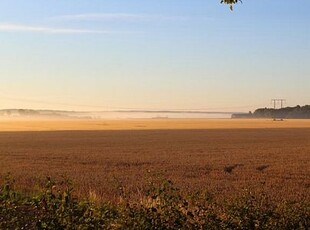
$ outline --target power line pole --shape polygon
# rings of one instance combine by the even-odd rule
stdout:
[[[275,121],[277,120],[276,113],[277,103],[280,103],[280,109],[284,108],[283,107],[283,105],[286,101],[286,99],[273,99],[271,100],[274,106],[273,120]],[[283,121],[283,118],[282,117],[278,119],[282,120],[280,121]]]

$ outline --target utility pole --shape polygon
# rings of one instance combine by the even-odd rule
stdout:
[[[277,120],[276,113],[277,103],[280,103],[280,109],[284,108],[283,107],[283,105],[286,100],[287,99],[273,99],[271,100],[274,106],[274,113],[273,120],[275,121]],[[283,121],[283,118],[282,117],[278,119],[282,120],[280,121]]]

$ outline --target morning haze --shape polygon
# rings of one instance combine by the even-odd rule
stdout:
[[[80,110],[104,110],[116,108],[157,109],[213,109],[241,111],[247,111],[264,106],[270,106],[270,99],[276,97],[288,99],[287,105],[307,104],[306,97],[309,83],[309,45],[310,35],[308,26],[309,16],[306,10],[309,3],[304,0],[295,5],[286,0],[279,4],[275,1],[247,1],[235,8],[233,13],[217,1],[152,1],[146,4],[142,1],[109,2],[105,1],[80,2],[70,1],[63,2],[30,0],[26,2],[22,1],[2,1],[0,12],[1,53],[0,72],[1,76],[0,93],[0,109],[13,108]]]

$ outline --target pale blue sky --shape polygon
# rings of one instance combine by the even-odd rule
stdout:
[[[0,0],[0,108],[13,108],[97,110],[126,108],[147,109],[199,109],[244,111],[251,110],[259,106],[270,106],[270,98],[287,98],[287,105],[310,104],[309,92],[310,88],[310,0],[289,1],[267,0],[244,0],[242,4],[235,6],[234,12],[230,12],[227,6],[219,4],[218,0],[67,0]]]

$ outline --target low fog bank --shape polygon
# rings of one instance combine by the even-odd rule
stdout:
[[[158,119],[181,118],[230,118],[232,113],[226,112],[216,112],[194,111],[175,111],[171,110],[155,111],[93,111],[85,112],[73,111],[51,110],[43,110],[21,109],[6,109],[4,110],[0,110],[0,118],[5,119],[69,119],[85,119],[89,120],[94,119],[133,119],[137,118],[152,119]]]
[[[6,109],[4,110],[0,110],[0,118],[8,118],[6,119],[15,118],[31,118],[35,119],[39,118],[50,119],[93,119],[93,117],[88,113],[71,111],[53,110],[42,110],[22,109]]]

